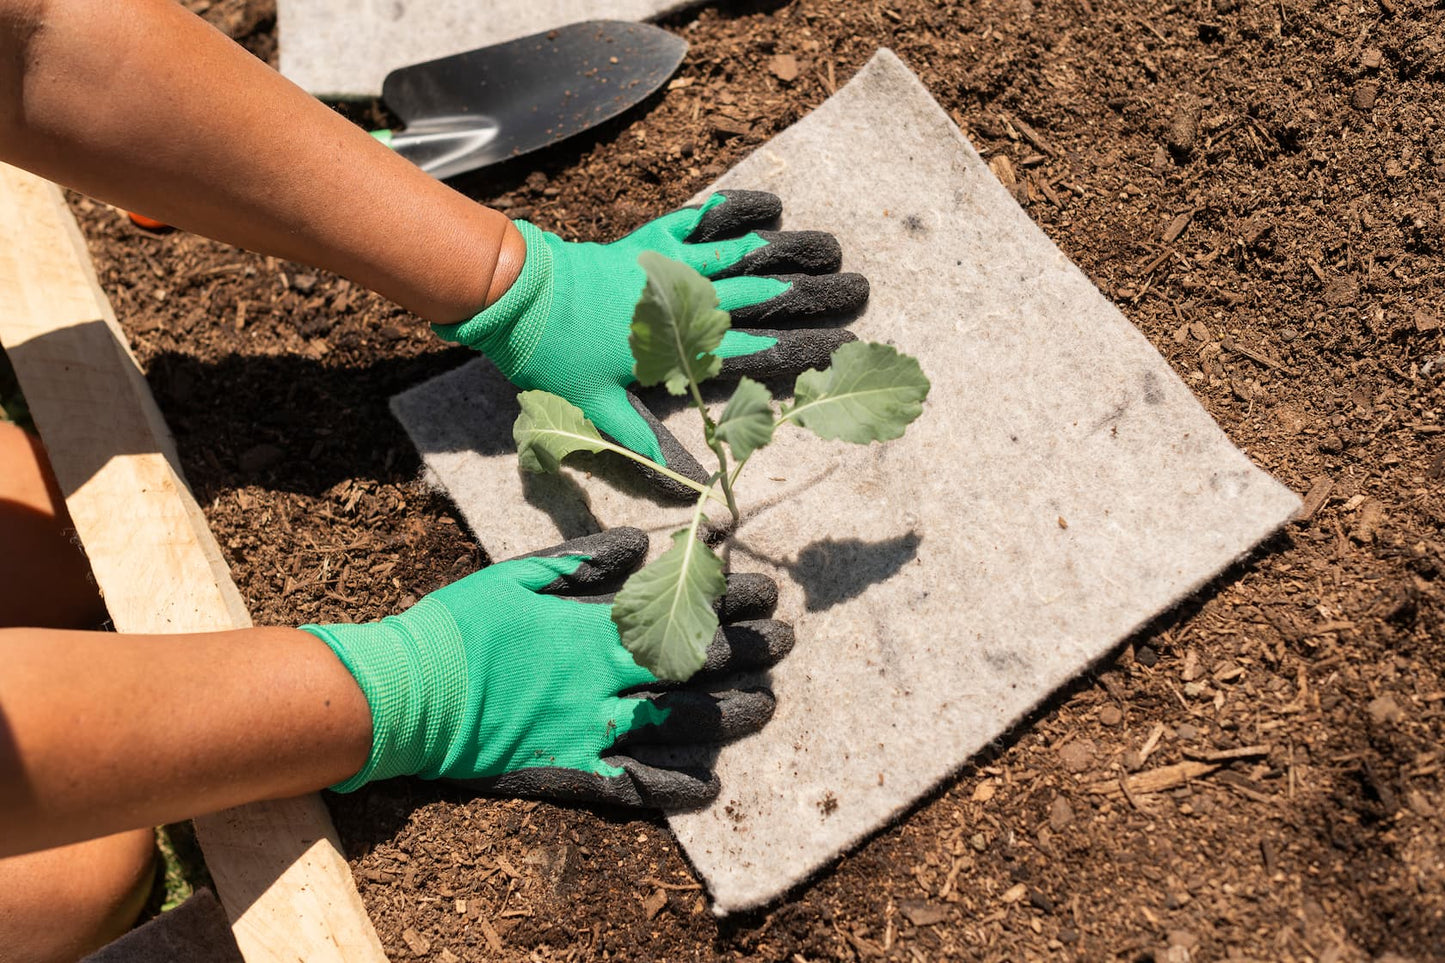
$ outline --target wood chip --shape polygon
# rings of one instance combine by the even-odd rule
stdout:
[[[1058,153],[1051,143],[1030,126],[1012,114],[1004,114],[1004,119],[1010,124],[1031,144],[1042,153],[1054,156]]]
[[[1259,744],[1238,748],[1213,751],[1193,751],[1186,749],[1185,753],[1188,757],[1209,762],[1220,762],[1229,760],[1267,756],[1270,749],[1269,745]]]
[[[1165,726],[1161,723],[1156,723],[1152,731],[1139,751],[1140,762],[1141,766],[1149,757],[1157,747],[1165,730]]]
[[[1012,903],[1017,902],[1025,897],[1027,893],[1027,885],[1023,883],[1018,883],[1013,886],[1001,896],[1001,901],[1005,903]]]
[[[1351,539],[1362,545],[1370,544],[1375,541],[1385,520],[1385,511],[1383,503],[1373,497],[1365,499],[1358,509],[1350,534]]]
[[[997,154],[988,161],[988,166],[1000,183],[1011,192],[1016,190],[1018,183],[1012,162],[1007,155]]]
[[[1289,372],[1286,365],[1263,352],[1240,344],[1226,337],[1222,343],[1224,349],[1241,355],[1269,368]]]
[[[719,114],[715,114],[709,120],[712,132],[717,136],[724,138],[746,135],[751,131],[751,127],[747,123]]]
[[[1130,793],[1142,795],[1166,791],[1186,784],[1193,779],[1208,775],[1219,768],[1219,764],[1193,760],[1178,763],[1135,774],[1127,779],[1127,786]],[[1085,786],[1087,791],[1096,795],[1123,795],[1120,779],[1110,779]]]
[[[1334,484],[1333,480],[1327,476],[1318,476],[1312,482],[1309,490],[1304,497],[1301,508],[1295,517],[1297,521],[1307,520],[1314,516],[1327,500]]]
[[[461,958],[449,949],[443,948],[438,957],[440,963],[461,963]]]
[[[950,915],[950,910],[948,906],[935,904],[924,901],[910,900],[904,900],[899,902],[899,909],[910,922],[919,927],[934,925],[946,921]]]
[[[1195,211],[1191,210],[1175,216],[1166,228],[1162,236],[1163,243],[1170,244],[1179,238],[1188,226],[1194,215]]]
[[[419,957],[427,955],[431,948],[430,942],[413,928],[405,928],[401,935],[403,940],[414,955]]]
[[[645,885],[653,886],[665,890],[688,891],[693,891],[702,890],[702,885],[696,882],[676,883],[669,883],[653,877],[645,877],[641,882]]]
[[[501,953],[503,949],[503,944],[501,939],[496,930],[490,921],[480,918],[477,922],[478,927],[481,931],[490,949],[494,953]]]
[[[643,899],[643,910],[647,919],[652,920],[667,904],[668,899],[666,891],[660,888],[655,888],[648,896]]]
[[[1258,786],[1241,773],[1226,770],[1218,774],[1217,780],[1236,792],[1254,801],[1269,803],[1276,801],[1274,797],[1261,791]]]

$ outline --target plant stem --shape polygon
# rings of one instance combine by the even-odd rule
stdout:
[[[747,457],[743,458],[733,469],[728,480],[728,485],[735,485],[738,478],[741,472],[753,455],[750,453]]]
[[[695,506],[694,513],[689,528],[689,539],[696,539],[698,530],[704,516],[703,509],[706,503],[706,499],[700,496]]]
[[[740,520],[740,512],[736,502],[729,474],[727,458],[722,443],[714,439],[710,446],[719,459],[720,469],[718,479],[722,487],[726,503],[731,513],[734,524]]]
[[[722,442],[716,439],[715,434],[716,423],[712,419],[700,392],[700,388],[689,372],[688,383],[694,405],[703,418],[708,445],[717,457],[719,462],[718,480],[721,484],[725,500],[735,525],[740,519],[740,512],[736,502],[729,475],[727,456]]]
[[[588,441],[593,444],[600,444],[603,448],[621,455],[693,490],[702,496],[727,504],[727,500],[720,497],[712,489],[710,485],[705,486],[692,479],[671,470],[648,458],[619,445],[593,438]]]

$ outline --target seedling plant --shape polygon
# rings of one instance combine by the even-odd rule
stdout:
[[[710,501],[727,507],[734,529],[740,516],[736,494],[737,480],[753,454],[771,442],[775,431],[786,424],[806,429],[822,438],[864,444],[897,438],[920,413],[930,386],[916,359],[882,343],[850,342],[833,351],[829,368],[804,371],[796,380],[793,401],[775,410],[773,396],[763,384],[743,376],[717,419],[713,418],[702,397],[701,384],[719,373],[723,360],[715,354],[731,324],[710,281],[689,266],[650,251],[638,258],[648,279],[633,316],[629,337],[638,382],[646,387],[661,384],[674,396],[688,395],[702,420],[705,442],[717,459],[717,469],[704,485],[604,438],[578,407],[549,392],[533,390],[520,393],[521,410],[513,429],[523,470],[553,473],[570,453],[611,451],[698,492],[690,524],[672,535],[673,546],[629,578],[615,598],[612,615],[624,645],[637,662],[664,681],[684,681],[700,668],[719,624],[715,604],[725,590],[724,563],[699,535],[707,521],[704,511]]]

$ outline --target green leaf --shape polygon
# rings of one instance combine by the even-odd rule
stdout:
[[[853,342],[842,345],[832,354],[830,367],[822,371],[814,369],[802,373],[796,380],[794,405],[784,412],[783,419],[795,421],[825,439],[836,439],[863,444],[901,437],[907,425],[918,417],[930,385],[915,358],[882,343]]]
[[[555,472],[565,456],[576,451],[600,452],[607,446],[595,427],[578,408],[559,396],[540,390],[529,390],[517,395],[522,409],[514,424],[513,432],[522,469],[531,472]]]
[[[718,309],[719,300],[711,282],[691,267],[647,250],[638,259],[647,276],[646,285],[634,312],[629,342],[635,362],[634,371],[639,382],[646,386],[665,383],[668,391],[677,396],[686,393],[689,380],[699,383],[717,373],[722,361],[712,353],[719,345],[730,324],[728,313]]]
[[[674,532],[672,548],[630,577],[618,593],[612,606],[612,618],[619,630],[623,646],[632,654],[636,662],[664,681],[686,681],[704,664],[707,645],[712,641],[719,624],[714,604],[726,589],[722,562],[705,543],[695,537],[695,527]]]
[[[723,411],[715,430],[715,437],[729,445],[735,458],[740,461],[771,441],[775,426],[771,395],[764,385],[744,376],[739,379],[738,385]]]

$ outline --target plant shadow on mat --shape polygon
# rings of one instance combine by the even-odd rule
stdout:
[[[922,536],[910,531],[887,539],[868,541],[856,538],[816,540],[800,549],[795,561],[780,560],[749,549],[745,538],[740,538],[734,546],[734,551],[785,570],[804,589],[806,610],[812,612],[823,611],[859,595],[872,585],[887,581],[916,557]]]

